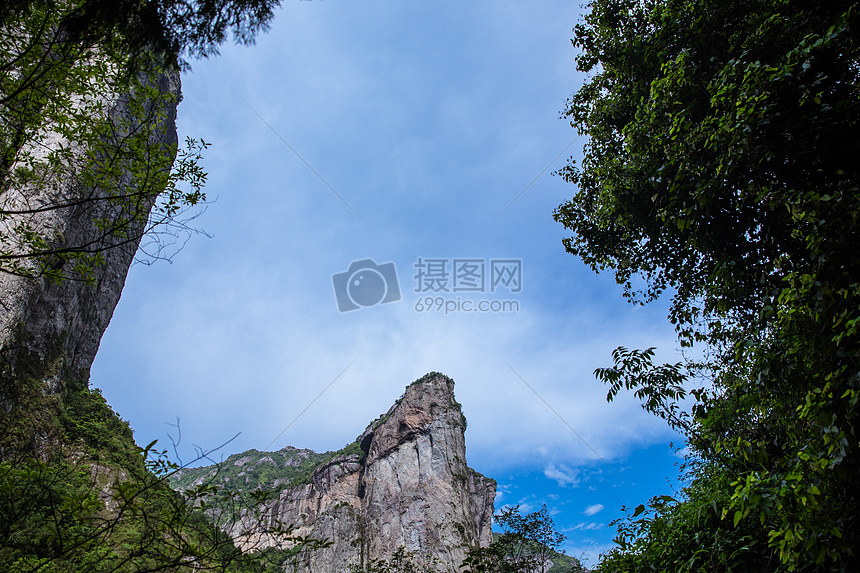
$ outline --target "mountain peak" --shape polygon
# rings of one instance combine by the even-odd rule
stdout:
[[[333,541],[332,545],[301,557],[298,571],[345,571],[351,565],[362,565],[372,559],[389,559],[399,547],[415,553],[421,565],[429,570],[457,571],[469,547],[488,545],[492,539],[491,525],[496,483],[467,467],[464,434],[466,423],[460,404],[454,398],[454,381],[442,374],[433,371],[410,384],[389,410],[366,427],[357,442],[338,452],[319,454],[287,447],[274,454],[235,454],[244,467],[230,470],[245,477],[257,470],[272,478],[273,466],[299,465],[298,469],[318,460],[312,472],[304,471],[301,484],[284,478],[275,479],[274,484],[283,484],[278,496],[254,514],[246,513],[239,522],[227,526],[227,532],[245,548],[275,546],[278,541],[267,534],[269,522],[260,522],[259,515],[295,527],[294,534]],[[210,468],[194,468],[204,476],[220,475]],[[250,489],[265,485],[247,482]],[[237,485],[234,479],[227,487]]]
[[[454,381],[441,373],[431,372],[410,384],[402,395],[385,414],[367,426],[360,438],[361,449],[366,453],[369,460],[385,456],[395,448],[423,433],[429,433],[434,429],[438,431],[453,431],[462,436],[466,426],[466,419],[462,412],[462,407],[454,398]]]

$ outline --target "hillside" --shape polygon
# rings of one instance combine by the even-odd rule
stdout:
[[[180,470],[171,476],[170,481],[173,488],[179,491],[205,483],[211,483],[225,486],[238,491],[252,491],[256,489],[270,490],[299,487],[310,483],[314,470],[335,457],[347,455],[359,455],[361,451],[357,440],[340,450],[322,453],[317,453],[307,449],[299,449],[289,446],[274,452],[259,451],[254,449],[231,455],[218,464]]]

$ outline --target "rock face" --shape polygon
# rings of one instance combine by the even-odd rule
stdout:
[[[0,219],[4,236],[15,236],[14,228],[24,222],[52,239],[52,248],[61,250],[68,245],[89,245],[102,250],[103,264],[94,267],[90,282],[68,279],[58,283],[45,278],[30,278],[0,271],[0,371],[13,378],[20,361],[38,359],[51,373],[45,378],[49,391],[59,391],[63,381],[71,378],[85,382],[103,334],[113,314],[155,197],[162,189],[151,189],[152,194],[135,201],[132,219],[127,209],[107,199],[105,190],[84,185],[73,177],[34,187],[12,188],[0,194],[0,209],[6,212],[36,211]],[[175,96],[167,108],[151,110],[152,125],[148,125],[151,149],[161,153],[174,153],[177,140],[175,120],[180,91],[179,73],[161,74],[155,81],[160,92]],[[133,98],[126,94],[104,95],[107,114],[117,124],[128,124]],[[48,143],[42,153],[75,145],[48,131],[43,140]],[[106,236],[104,228],[127,223],[126,237]],[[14,252],[15,247],[5,244],[3,250]],[[74,206],[53,208],[65,204]]]
[[[261,524],[256,516],[247,515],[242,523],[236,523],[228,530],[237,542],[248,547],[272,546],[276,542],[265,535],[266,527],[277,521],[298,526],[295,533],[334,542],[330,547],[310,553],[300,564],[300,570],[331,573],[347,571],[350,565],[361,565],[373,559],[387,559],[400,547],[415,554],[424,571],[457,571],[469,548],[488,545],[492,540],[491,524],[497,483],[468,468],[465,457],[465,419],[453,393],[453,380],[433,372],[413,383],[385,415],[368,426],[359,439],[362,454],[340,456],[326,462],[313,472],[310,484],[281,491],[277,499],[266,505]]]

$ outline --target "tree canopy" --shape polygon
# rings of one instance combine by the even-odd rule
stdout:
[[[231,35],[237,43],[252,44],[257,34],[267,30],[280,0],[152,0],[144,2],[137,0],[10,0],[0,7],[0,26],[7,28],[35,13],[50,13],[58,16],[57,27],[70,42],[88,46],[118,44],[132,57],[148,51],[161,52],[169,62],[181,56],[202,57],[217,55],[219,46]]]
[[[540,510],[522,514],[518,505],[504,507],[494,518],[494,523],[500,527],[500,532],[494,532],[494,540],[488,547],[472,547],[461,566],[462,573],[539,573],[549,571],[558,571],[566,573],[577,573],[584,570],[578,559],[566,556],[558,549],[567,537],[557,531],[546,507],[542,505]]]
[[[596,372],[610,387],[610,398],[622,388],[637,389],[647,410],[663,415],[686,434],[693,453],[684,500],[655,499],[619,528],[620,549],[603,563],[606,571],[651,565],[668,570],[856,570],[860,505],[857,405],[860,376],[860,272],[858,220],[860,216],[860,3],[847,1],[820,3],[795,0],[592,0],[584,20],[574,29],[578,68],[590,75],[569,101],[564,114],[588,139],[582,164],[571,163],[560,173],[579,190],[555,211],[555,218],[574,233],[563,245],[596,271],[611,270],[631,300],[642,304],[665,293],[671,297],[670,315],[686,357],[680,364],[653,366],[650,351],[616,350],[614,366]],[[674,402],[692,390],[694,406],[685,416]]]

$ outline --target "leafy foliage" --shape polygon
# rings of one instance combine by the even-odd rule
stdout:
[[[493,518],[502,529],[502,533],[494,536],[494,541],[486,548],[472,548],[461,566],[464,573],[543,573],[549,561],[557,560],[559,547],[566,537],[555,530],[552,520],[545,506],[538,511],[522,515],[519,510],[519,505],[505,508]],[[573,573],[585,570],[575,558],[568,558],[568,567],[559,569]]]
[[[193,562],[206,569],[238,565],[244,557],[230,539],[167,487],[163,474],[172,467],[158,458],[151,449],[142,450],[134,445],[128,426],[109,409],[98,392],[79,389],[63,400],[46,397],[41,415],[53,412],[39,423],[38,433],[52,442],[51,448],[41,447],[39,457],[30,456],[15,442],[16,432],[4,435],[0,468],[0,569],[12,572],[58,571],[156,571],[171,568],[179,570]],[[27,410],[18,410],[13,413],[24,422],[35,415]]]
[[[187,210],[206,201],[202,189],[207,176],[198,163],[208,143],[188,138],[182,150],[174,143],[173,126],[181,55],[204,56],[215,54],[230,30],[239,42],[250,43],[271,19],[276,0],[223,0],[139,2],[135,0],[13,0],[0,4],[0,271],[31,279],[98,281],[97,270],[112,252],[136,253],[145,262],[170,256],[167,250],[189,232]],[[16,572],[55,571],[270,571],[268,562],[248,557],[205,513],[207,505],[236,499],[234,493],[206,484],[186,489],[181,495],[169,488],[168,477],[181,468],[159,451],[135,446],[129,426],[113,413],[100,394],[65,369],[64,332],[45,333],[44,355],[32,356],[26,343],[6,339],[0,355],[0,570]],[[325,544],[293,535],[293,528],[269,522],[265,532],[295,553]],[[255,503],[265,502],[265,491],[248,494]],[[233,502],[236,512],[248,509]]]
[[[857,570],[860,503],[857,406],[860,377],[860,278],[858,219],[860,215],[860,141],[856,136],[860,119],[860,4],[846,0],[816,4],[795,0],[706,1],[672,0],[593,0],[584,22],[576,26],[574,44],[582,49],[577,65],[590,79],[569,99],[566,117],[589,138],[581,167],[571,163],[561,174],[580,187],[574,197],[555,211],[555,218],[575,233],[563,244],[596,271],[611,269],[631,300],[640,304],[671,292],[670,316],[683,348],[702,347],[678,365],[652,365],[652,351],[616,350],[614,367],[596,371],[610,386],[610,398],[622,388],[634,390],[647,408],[687,434],[693,454],[682,501],[658,500],[621,523],[618,548],[604,561],[603,570]],[[696,402],[686,415],[674,404],[697,379],[707,383],[690,391]]]
[[[61,281],[69,278],[94,282],[93,269],[104,263],[104,252],[121,249],[134,254],[142,238],[148,238],[137,255],[144,262],[170,257],[197,230],[190,226],[192,208],[206,202],[202,187],[207,177],[199,164],[208,142],[188,138],[182,149],[172,141],[172,111],[180,95],[168,85],[180,62],[180,54],[198,57],[213,56],[231,31],[237,42],[250,44],[268,25],[278,0],[220,0],[139,2],[135,0],[13,0],[0,5],[0,272]],[[68,233],[61,221],[75,220],[83,233]]]
[[[133,57],[150,50],[163,55],[164,62],[170,62],[183,55],[194,57],[207,57],[218,54],[218,48],[231,34],[236,43],[253,44],[257,34],[267,30],[280,0],[156,0],[149,2],[138,2],[134,0],[94,0],[56,1],[9,0],[0,7],[0,21],[4,24],[23,20],[35,11],[56,10],[61,16],[56,24],[58,29],[73,42],[84,45],[110,45],[131,56],[129,71],[136,72],[138,61]]]
[[[60,281],[69,278],[93,281],[93,269],[103,264],[105,252],[120,248],[134,254],[143,235],[151,237],[141,256],[145,260],[169,256],[167,248],[191,230],[182,214],[206,200],[202,188],[207,176],[198,163],[208,143],[188,138],[182,150],[172,141],[173,111],[179,96],[169,85],[169,67],[152,51],[130,52],[122,42],[110,40],[97,44],[76,40],[66,28],[67,21],[87,3],[71,0],[27,3],[0,21],[0,272]],[[74,220],[79,231],[65,229],[64,220]],[[133,58],[138,69],[131,75],[125,69]]]
[[[235,492],[205,484],[189,488],[181,495],[169,488],[169,476],[181,468],[150,445],[144,449],[135,446],[129,426],[109,408],[101,394],[69,380],[64,395],[44,393],[42,380],[51,367],[33,358],[20,369],[29,376],[4,386],[3,402],[9,407],[0,412],[0,558],[1,570],[15,573],[80,571],[85,572],[207,571],[262,573],[275,570],[269,552],[251,556],[235,546],[232,539],[207,517],[204,510],[211,505],[231,506],[234,518],[250,506],[237,501]],[[324,546],[325,542],[296,536],[291,526],[266,522],[266,533],[294,554]],[[250,496],[257,505],[267,500],[265,492]]]

